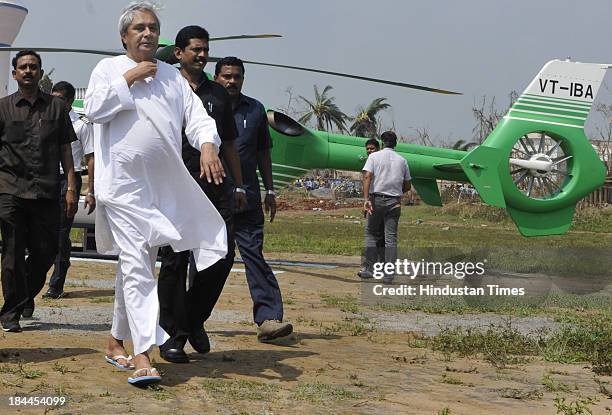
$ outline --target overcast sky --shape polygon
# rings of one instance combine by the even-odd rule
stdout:
[[[449,96],[296,71],[247,66],[244,93],[260,100],[269,108],[286,108],[288,97],[285,90],[292,86],[293,93],[311,98],[314,83],[321,88],[329,84],[340,108],[349,115],[376,97],[386,97],[393,108],[385,119],[387,126],[393,122],[398,133],[412,137],[415,128],[427,128],[435,136],[448,141],[471,137],[474,124],[471,107],[484,96],[496,97],[501,107],[508,104],[508,93],[512,90],[522,91],[547,60],[570,56],[574,61],[612,63],[612,4],[610,0],[575,1],[565,0],[465,1],[353,0],[235,0],[220,2],[205,0],[165,0],[161,18],[162,37],[173,39],[180,27],[192,24],[203,25],[214,36],[262,33],[277,33],[283,35],[281,39],[226,41],[211,44],[211,56],[233,55],[246,59],[305,66],[443,88],[463,92],[464,96]],[[117,26],[119,13],[129,0],[20,0],[30,11],[14,45],[121,49]],[[92,69],[100,58],[73,54],[43,54],[44,69],[55,68],[54,80],[67,80],[78,86],[86,86]],[[587,125],[587,133],[594,133],[595,117],[591,116]],[[602,88],[599,99],[608,102],[612,99]],[[206,69],[214,71],[210,63]]]

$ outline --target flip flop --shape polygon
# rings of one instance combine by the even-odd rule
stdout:
[[[122,370],[131,370],[135,369],[135,365],[133,363],[129,363],[132,358],[132,356],[130,355],[126,357],[122,355],[117,355],[110,357],[106,355],[105,356],[105,360],[109,363]],[[129,365],[123,365],[118,362],[119,359],[123,359],[127,361],[128,361]]]
[[[144,368],[136,370],[133,374],[132,377],[128,377],[128,383],[135,386],[143,388],[148,387],[146,386],[157,384],[161,382],[161,377],[158,372],[156,368]],[[147,375],[139,376],[139,373],[144,373],[146,374],[151,373],[151,375]]]

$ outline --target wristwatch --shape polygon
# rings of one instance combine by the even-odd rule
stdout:
[[[267,190],[266,193],[266,195],[269,195],[276,196],[275,191],[273,190]]]
[[[244,189],[240,187],[236,187],[234,190],[234,192],[238,193],[242,193],[246,194],[246,193],[245,189]]]

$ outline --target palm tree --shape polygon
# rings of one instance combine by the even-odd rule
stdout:
[[[299,120],[302,123],[308,123],[314,117],[316,120],[316,128],[319,130],[329,131],[334,124],[340,132],[346,132],[346,122],[349,118],[346,114],[342,112],[334,102],[335,98],[327,95],[333,87],[328,84],[321,93],[316,85],[314,86],[315,99],[311,101],[302,96],[298,97],[305,102],[308,108],[306,112]]]
[[[351,119],[354,121],[349,130],[357,136],[375,138],[377,133],[378,123],[376,116],[380,111],[388,109],[391,105],[385,102],[384,101],[388,98],[380,97],[373,100],[367,107],[359,109],[357,115]]]
[[[463,139],[459,139],[453,144],[451,148],[455,150],[468,151],[469,151],[471,147],[479,145],[477,144],[479,143],[471,142],[467,142]]]

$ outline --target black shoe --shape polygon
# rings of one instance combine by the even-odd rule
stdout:
[[[191,333],[188,338],[190,344],[197,352],[201,354],[207,354],[210,350],[210,342],[207,334],[204,328],[202,328]]]
[[[45,294],[43,294],[42,298],[47,299],[58,299],[63,298],[65,294],[63,290],[58,290],[51,288],[49,288]]]
[[[180,345],[176,345],[172,340],[174,339],[170,339],[163,344],[164,345],[159,346],[160,352],[160,356],[165,360],[172,363],[189,363],[189,358]]]
[[[35,308],[34,299],[30,299],[26,304],[21,314],[23,318],[30,318],[33,316],[34,308]]]
[[[21,332],[22,330],[20,325],[18,321],[15,321],[11,322],[3,322],[1,323],[2,327],[2,330],[6,332]]]

